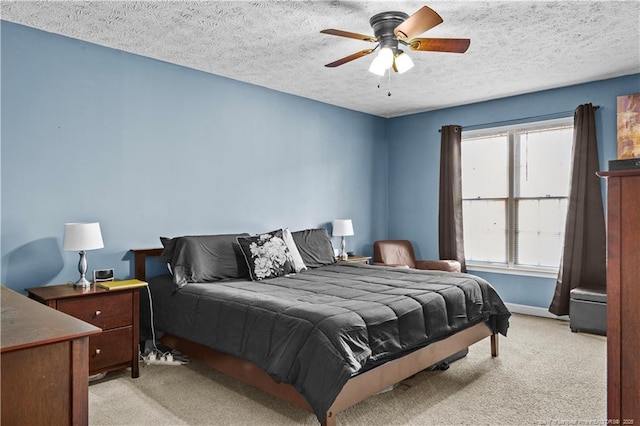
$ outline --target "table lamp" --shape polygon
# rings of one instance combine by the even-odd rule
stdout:
[[[347,260],[348,256],[346,252],[345,236],[353,236],[354,232],[352,222],[352,220],[348,219],[338,219],[333,221],[332,226],[332,236],[341,236],[341,245],[339,257],[340,260]]]
[[[78,270],[80,273],[80,279],[73,285],[79,287],[89,287],[92,283],[85,278],[87,268],[86,251],[91,250],[100,249],[104,247],[99,223],[66,223],[64,230],[63,250],[68,251],[79,251],[80,259],[79,258]]]

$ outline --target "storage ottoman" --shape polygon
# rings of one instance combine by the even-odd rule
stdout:
[[[570,291],[570,329],[574,332],[584,331],[602,335],[606,335],[607,321],[607,310],[606,305],[607,299],[606,290],[584,288],[578,287]]]

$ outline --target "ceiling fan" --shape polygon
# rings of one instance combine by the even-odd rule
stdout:
[[[398,45],[403,45],[414,51],[426,51],[460,53],[465,53],[470,44],[470,39],[446,38],[412,38],[442,23],[443,19],[433,10],[426,6],[424,6],[411,16],[403,12],[394,11],[378,13],[369,19],[375,35],[371,36],[334,29],[326,29],[319,32],[326,34],[356,39],[379,44],[373,48],[360,51],[325,65],[327,67],[336,67],[370,54],[380,47],[378,55],[371,64],[369,71],[382,77],[389,68],[401,74],[413,67],[413,62],[409,56],[400,49]]]

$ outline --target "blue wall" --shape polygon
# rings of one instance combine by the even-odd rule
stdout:
[[[438,258],[438,204],[440,137],[439,129],[444,125],[453,124],[472,126],[574,110],[579,104],[590,103],[601,106],[596,113],[596,121],[601,169],[608,170],[608,161],[617,157],[616,96],[640,92],[640,74],[629,76],[495,100],[396,118],[389,121],[389,238],[412,239],[418,256],[427,259]],[[555,288],[555,279],[529,277],[469,271],[485,278],[495,286],[507,302],[548,308]]]
[[[158,236],[228,232],[259,232],[285,226],[295,229],[327,225],[334,218],[352,217],[357,235],[348,239],[348,248],[368,255],[375,239],[400,238],[413,240],[419,258],[438,257],[437,229],[440,126],[447,124],[474,125],[573,110],[577,105],[589,102],[600,105],[597,124],[602,168],[616,156],[616,95],[640,92],[640,74],[386,120],[138,56],[1,21],[1,97],[2,119],[1,144],[1,283],[16,289],[77,279],[77,253],[61,251],[63,223],[75,221],[100,221],[106,248],[88,253],[89,269],[114,267],[119,278],[132,274],[129,248],[158,246]],[[494,284],[507,302],[547,308],[556,280],[477,272]]]
[[[130,248],[159,246],[158,236],[236,232],[258,233],[285,226],[294,230],[327,225],[334,218],[352,218],[356,235],[347,239],[348,249],[370,254],[372,241],[387,236],[387,157],[384,119],[269,90],[263,88],[1,21],[2,86],[1,177],[2,212],[1,237],[2,268],[0,282],[14,290],[77,279],[78,253],[61,251],[64,222],[100,221],[106,248],[88,253],[89,270],[114,266],[117,276],[125,278],[132,274]]]

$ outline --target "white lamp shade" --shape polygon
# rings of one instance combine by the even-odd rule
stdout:
[[[353,236],[354,234],[352,220],[348,219],[340,219],[338,220],[334,220],[332,224],[333,229],[332,234],[334,236]]]
[[[409,56],[406,53],[402,52],[395,58],[395,64],[399,74],[401,74],[407,71],[415,65]]]
[[[386,69],[383,64],[381,59],[379,57],[375,57],[370,66],[369,71],[370,72],[377,75],[382,77],[386,73]]]
[[[104,246],[99,223],[95,222],[96,223],[65,223],[64,233],[63,250],[68,251],[82,251],[100,249],[104,247]]]
[[[378,53],[378,57],[381,58],[382,64],[386,69],[390,68],[392,66],[394,57],[393,52],[390,47],[382,47]]]

